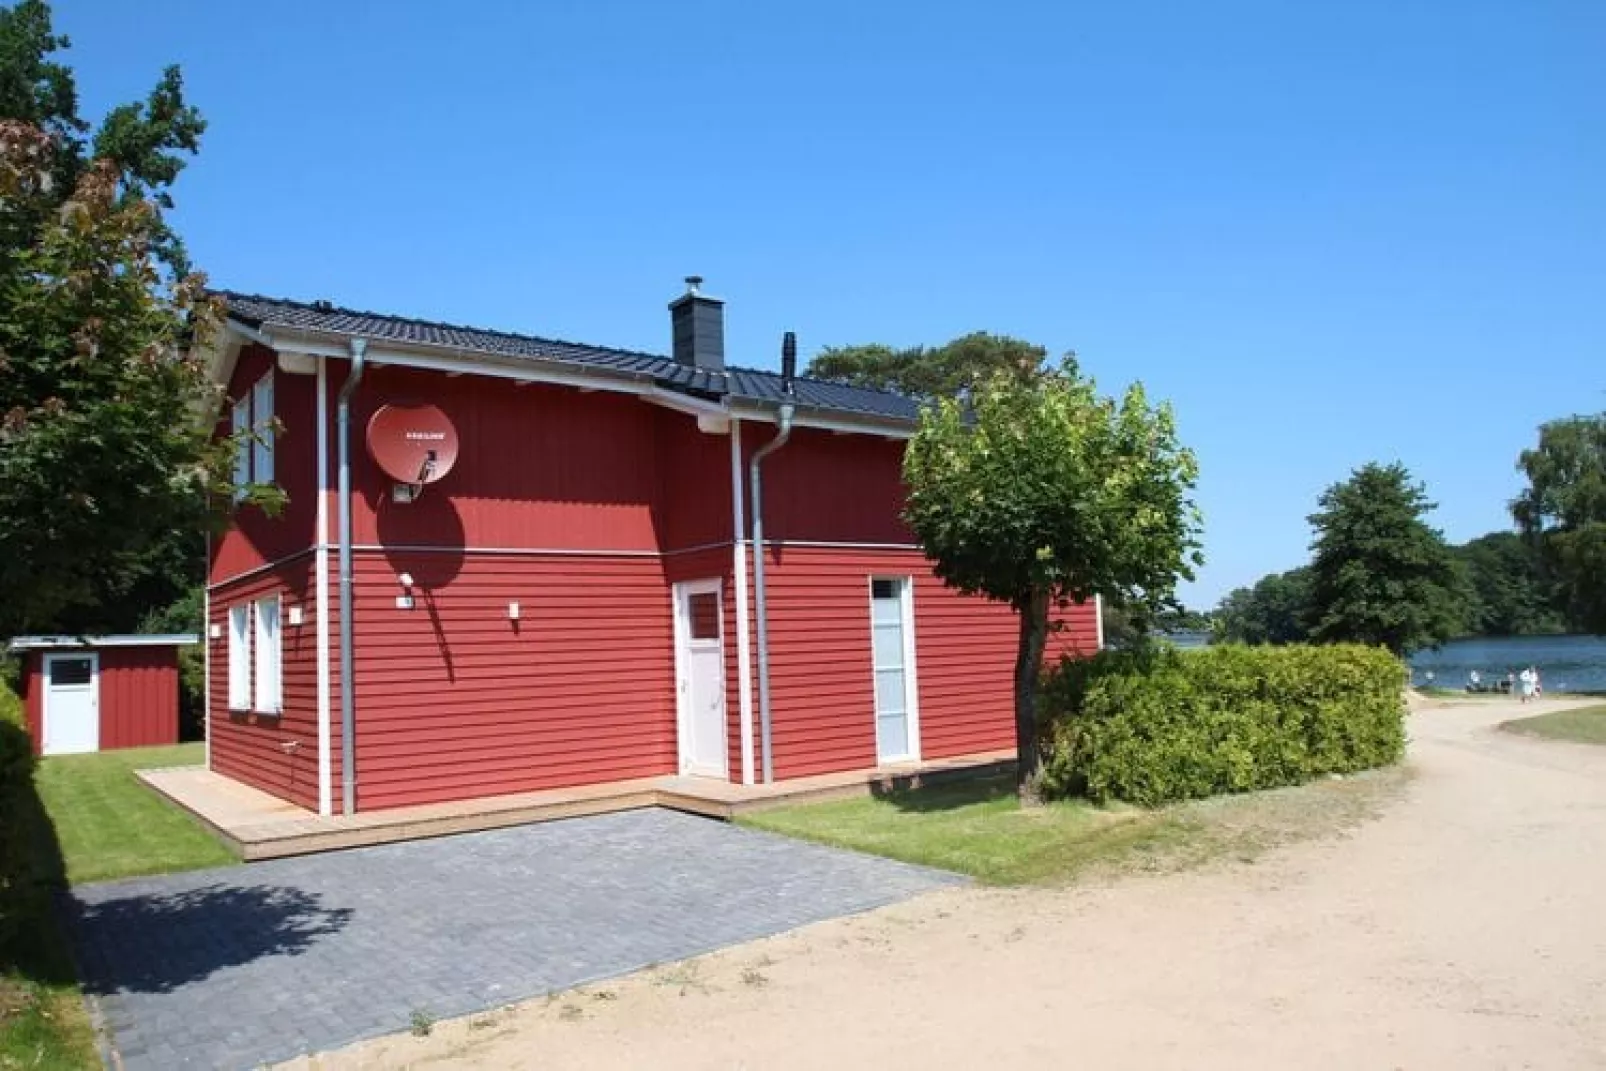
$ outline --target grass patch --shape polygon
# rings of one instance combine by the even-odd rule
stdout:
[[[166,747],[132,749],[91,754],[42,758],[35,775],[36,788],[52,823],[66,866],[67,879],[73,884],[226,865],[237,861],[221,842],[194,819],[135,778],[134,770],[202,763],[204,744],[195,743]]]
[[[1508,731],[1544,738],[1601,745],[1606,745],[1606,704],[1560,711],[1506,722],[1500,727]]]
[[[1401,766],[1378,771],[1286,789],[1209,799],[1152,810],[1114,806],[1103,809],[1081,801],[1058,802],[1029,812],[1019,807],[1011,777],[992,777],[861,798],[775,809],[740,818],[742,825],[966,874],[988,885],[1060,884],[1089,874],[1178,869],[1222,858],[1250,859],[1277,845],[1345,829],[1372,815],[1403,785],[1409,773]]]
[[[52,1071],[97,1067],[101,1064],[66,940],[55,913],[54,896],[68,884],[229,864],[236,860],[196,821],[135,779],[135,769],[199,763],[202,759],[202,744],[40,759],[30,790],[14,801],[15,811],[0,818],[13,824],[27,853],[9,870],[19,883],[3,907],[13,915],[0,940],[0,1071],[25,1068]]]

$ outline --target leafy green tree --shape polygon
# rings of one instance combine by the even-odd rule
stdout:
[[[226,490],[228,444],[211,445],[198,417],[215,403],[203,367],[187,348],[206,339],[214,311],[202,295],[202,279],[185,274],[184,250],[162,216],[172,203],[169,190],[205,126],[184,100],[176,68],[165,73],[146,102],[114,108],[94,133],[80,116],[72,71],[52,58],[69,43],[52,31],[49,6],[34,0],[0,9],[0,635],[33,629],[131,627],[144,599],[160,606],[192,583],[200,558],[193,556],[211,492]]]
[[[1199,516],[1190,496],[1198,472],[1193,453],[1179,445],[1169,406],[1151,407],[1141,387],[1134,385],[1120,402],[1100,396],[1069,358],[1057,371],[1027,377],[999,372],[980,382],[968,404],[950,396],[927,409],[904,457],[904,476],[909,489],[906,518],[946,585],[1010,604],[1019,616],[1019,641],[1014,680],[1019,789],[1024,803],[1040,799],[1041,757],[1037,735],[1037,692],[1052,607],[1105,594],[1120,605],[1151,614],[1175,605],[1174,588],[1199,562]]]
[[[805,373],[812,378],[926,398],[950,397],[972,388],[996,372],[1028,380],[1041,372],[1047,349],[1007,336],[976,332],[955,339],[939,347],[916,347],[899,349],[879,344],[825,348],[810,361]]]
[[[144,201],[154,216],[148,227],[155,258],[177,278],[190,272],[183,244],[162,216],[174,206],[170,190],[190,155],[196,152],[206,125],[198,110],[184,101],[181,73],[176,66],[168,66],[144,102],[128,102],[109,111],[91,137],[91,125],[81,117],[73,70],[51,57],[71,46],[68,37],[54,33],[50,6],[42,0],[22,0],[10,8],[0,8],[0,117],[32,125],[46,135],[52,148],[46,165],[51,181],[27,206],[10,206],[0,239],[0,248],[28,247],[41,224],[38,215],[58,208],[73,196],[81,181],[98,161],[108,161],[118,176],[118,198],[126,207]]]
[[[1281,645],[1305,642],[1309,637],[1308,622],[1311,594],[1311,575],[1308,567],[1301,567],[1284,572],[1267,575],[1252,586],[1233,590],[1222,600],[1215,617],[1216,632],[1220,639],[1230,642]]]
[[[1465,568],[1471,587],[1471,602],[1466,616],[1470,632],[1487,636],[1512,636],[1559,633],[1565,631],[1565,621],[1555,606],[1554,593],[1543,575],[1538,557],[1531,546],[1514,532],[1494,532],[1481,536],[1453,549]]]
[[[1318,512],[1309,517],[1315,531],[1311,569],[1311,636],[1319,642],[1356,642],[1382,646],[1399,655],[1438,644],[1462,631],[1467,595],[1465,579],[1441,533],[1427,524],[1423,517],[1435,507],[1403,465],[1369,463],[1356,470],[1348,480],[1331,486],[1320,496]]]
[[[1606,413],[1572,417],[1543,424],[1536,448],[1523,451],[1517,465],[1530,484],[1511,505],[1512,513],[1524,535],[1537,550],[1544,573],[1554,581],[1570,625],[1585,631],[1606,634]]]

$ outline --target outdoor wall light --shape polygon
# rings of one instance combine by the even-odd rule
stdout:
[[[414,581],[412,575],[406,571],[399,574],[397,579],[404,591],[396,597],[396,608],[411,610],[414,606],[414,601],[411,591]]]
[[[296,605],[288,608],[288,624],[293,627],[300,627],[303,623],[303,610],[301,606]]]
[[[516,621],[520,620],[520,605],[516,600],[508,603],[508,617],[510,621]]]

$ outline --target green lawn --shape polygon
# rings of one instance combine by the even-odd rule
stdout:
[[[0,901],[0,909],[10,913],[12,926],[0,926],[0,1071],[23,1068],[56,1071],[101,1066],[70,956],[53,910],[52,895],[65,884],[224,865],[236,860],[193,819],[137,780],[134,769],[200,763],[202,744],[45,758],[37,764],[32,791],[0,819],[10,824],[29,851],[0,870],[18,883]],[[15,720],[13,715],[0,701],[0,719]]]
[[[1089,865],[1122,853],[1160,846],[1180,836],[1181,826],[1167,815],[1133,809],[1103,810],[1082,802],[1055,803],[1039,810],[1023,811],[1017,803],[1012,777],[993,777],[874,796],[763,811],[741,819],[744,825],[968,874],[990,884],[1033,883],[1071,875]]]
[[[1371,815],[1404,784],[1409,771],[1395,768],[1292,788],[1194,802],[1156,810],[1101,808],[1079,801],[1060,802],[1027,812],[1020,809],[1008,777],[960,781],[924,789],[757,812],[739,820],[751,827],[967,874],[986,884],[1007,885],[1067,882],[1090,870],[1112,871],[1171,869],[1223,858],[1251,859],[1276,845],[1346,828]]]
[[[1551,739],[1606,745],[1606,704],[1555,712],[1528,718],[1505,722],[1501,727],[1509,731]]]
[[[218,840],[189,815],[136,779],[134,769],[200,764],[203,760],[203,744],[193,743],[168,747],[146,748],[42,759],[34,780],[59,842],[68,881],[72,884],[225,865],[236,861]]]

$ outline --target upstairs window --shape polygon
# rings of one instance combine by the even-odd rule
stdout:
[[[273,374],[270,370],[252,386],[248,394],[237,401],[232,410],[232,431],[236,436],[233,476],[236,487],[236,501],[244,497],[243,486],[254,483],[265,484],[272,483],[275,477],[274,452],[274,389]]]

